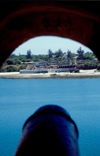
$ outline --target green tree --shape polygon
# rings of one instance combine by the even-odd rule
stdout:
[[[12,65],[21,64],[21,62],[19,58],[17,57],[14,58],[14,57],[10,59],[7,59],[6,62],[7,65]]]
[[[84,68],[87,69],[96,69],[97,67],[96,63],[91,62],[91,61],[84,63]]]
[[[100,70],[100,63],[98,63],[97,66],[97,70]]]
[[[15,64],[21,64],[21,60],[20,62],[19,58],[15,58]]]
[[[26,58],[28,59],[32,59],[31,50],[28,50],[27,53]]]
[[[6,69],[7,72],[17,72],[17,68],[13,66],[8,66]]]
[[[72,55],[71,51],[68,50],[67,55],[67,57],[70,61],[72,59]]]
[[[67,53],[68,64],[69,64],[71,60],[71,63],[73,61],[73,57],[71,51],[68,50]]]
[[[78,55],[78,59],[83,59],[84,50],[81,49],[81,46],[77,51]]]
[[[64,56],[63,55],[63,53],[61,49],[59,49],[59,50],[55,52],[56,58]]]
[[[26,62],[26,55],[21,55],[18,57],[21,62]]]
[[[49,58],[51,58],[53,54],[53,53],[49,48],[48,52]]]
[[[7,65],[14,65],[15,63],[14,59],[7,59],[6,61]]]
[[[83,55],[83,59],[92,60],[93,60],[94,56],[93,57],[93,53],[89,52],[87,52]]]

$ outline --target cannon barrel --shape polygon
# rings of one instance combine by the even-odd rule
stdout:
[[[23,155],[32,156],[41,156],[39,155],[48,156],[79,156],[78,139],[78,131],[77,127],[75,123],[72,119],[67,111],[61,107],[54,105],[47,105],[40,108],[30,117],[28,119],[25,123],[23,127],[22,134],[15,156],[25,156]]]

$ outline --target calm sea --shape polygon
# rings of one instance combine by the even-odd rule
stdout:
[[[80,155],[83,156],[99,156],[100,154],[100,79],[30,79],[26,80],[8,79],[0,79],[0,156],[13,156],[17,147],[21,134],[22,127],[25,121],[29,116],[33,114],[35,110],[41,106],[48,104],[55,104],[61,106],[67,110],[76,123],[78,127],[79,131],[79,141]]]

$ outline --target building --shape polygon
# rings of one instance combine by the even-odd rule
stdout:
[[[45,67],[47,64],[47,62],[42,60],[38,61],[40,62],[35,62],[35,66],[38,67]]]
[[[56,60],[52,59],[50,63],[50,65],[57,65],[57,64]]]

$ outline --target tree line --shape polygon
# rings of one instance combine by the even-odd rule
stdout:
[[[59,65],[66,63],[66,60],[68,64],[72,63],[72,64],[76,63],[77,68],[80,69],[95,69],[100,70],[100,64],[98,60],[97,61],[93,53],[91,52],[84,52],[81,47],[77,50],[77,53],[73,53],[69,50],[66,52],[62,52],[62,50],[60,49],[55,52],[51,52],[53,51],[50,49],[48,50],[47,55],[33,55],[31,51],[32,50],[28,50],[26,54],[27,55],[22,55],[18,54],[20,55],[18,56],[14,54],[11,54],[9,58],[5,61],[1,69],[0,68],[0,72],[13,72],[21,70],[21,69],[25,69],[28,64],[33,61],[33,62],[37,62],[41,60],[46,61],[48,66],[50,64],[51,60],[55,60]]]

